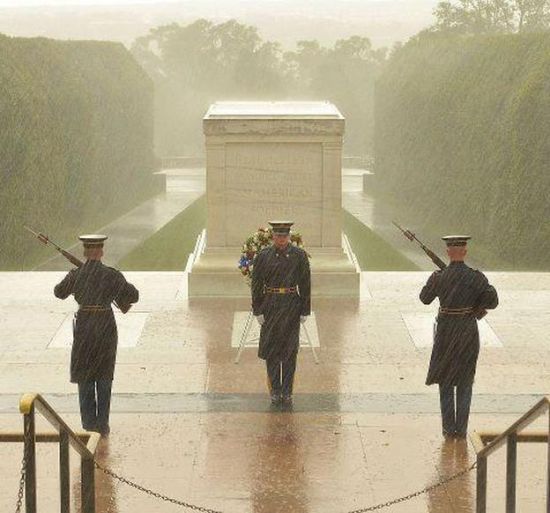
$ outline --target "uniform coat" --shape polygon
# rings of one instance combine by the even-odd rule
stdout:
[[[283,362],[296,355],[299,347],[300,316],[310,315],[311,299],[310,267],[308,257],[304,250],[289,244],[285,250],[280,251],[273,245],[263,250],[257,255],[252,272],[252,307],[254,315],[264,315],[265,321],[261,328],[258,355],[263,360],[275,358]],[[266,294],[265,287],[277,288],[282,287],[288,288],[297,286],[300,294]]]
[[[480,344],[477,321],[474,315],[447,315],[439,313],[437,319],[437,325],[426,384],[459,385],[471,384],[474,380]],[[441,308],[459,308],[472,307],[480,309],[494,309],[498,304],[497,292],[482,272],[472,269],[462,262],[452,262],[445,270],[433,272],[420,294],[422,303],[429,304],[438,296]]]
[[[70,378],[72,383],[81,383],[87,381],[96,381],[100,379],[113,379],[117,347],[117,328],[113,312],[110,306],[115,299],[119,305],[127,305],[137,302],[139,298],[139,294],[136,288],[126,281],[122,273],[95,260],[89,260],[80,267],[72,270],[67,275],[54,289],[55,296],[63,300],[73,293],[78,305],[104,305],[108,310],[99,312],[90,312],[80,311],[75,314],[70,372]]]

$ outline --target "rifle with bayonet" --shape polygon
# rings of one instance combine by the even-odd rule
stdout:
[[[54,247],[58,252],[62,255],[72,264],[76,267],[80,267],[85,263],[69,252],[62,248],[54,242],[47,236],[41,233],[38,233],[26,226],[23,227],[35,236],[39,241],[45,245]],[[113,302],[117,308],[118,307],[122,313],[127,313],[131,307],[131,305],[121,305],[114,301]]]
[[[440,258],[430,249],[418,239],[414,233],[407,229],[402,228],[399,224],[394,221],[391,222],[403,233],[403,235],[412,242],[416,241],[429,258],[431,259],[434,264],[442,270],[444,270],[448,265]],[[483,318],[488,312],[484,309],[476,309],[474,313],[475,317],[479,320]]]

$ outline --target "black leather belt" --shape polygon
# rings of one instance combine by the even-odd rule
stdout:
[[[111,306],[99,305],[81,305],[78,311],[81,312],[86,312],[97,313],[109,311],[111,310]]]
[[[473,315],[474,313],[474,308],[472,307],[456,308],[450,308],[440,307],[439,310],[439,314],[445,315],[460,316],[464,316]]]

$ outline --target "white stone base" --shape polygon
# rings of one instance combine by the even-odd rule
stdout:
[[[194,263],[189,274],[189,297],[250,297],[250,289],[237,267],[240,256],[240,248],[208,248]],[[337,248],[330,250],[315,248],[307,248],[312,256],[310,261],[312,274],[312,297],[353,297],[358,298],[360,293],[360,274],[357,270],[355,265],[343,250]]]

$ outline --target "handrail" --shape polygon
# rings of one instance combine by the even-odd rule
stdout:
[[[512,434],[516,434],[546,412],[550,406],[550,398],[547,396],[542,399],[527,412],[517,421],[487,445],[483,447],[478,454],[478,456],[487,457],[500,447],[505,444],[508,436]]]
[[[206,244],[206,240],[207,234],[206,235],[206,230],[205,228],[200,232],[200,237],[197,241],[197,247],[196,249],[197,255],[195,258],[196,261],[200,255],[204,252]]]
[[[50,432],[39,432],[35,433],[35,439],[37,443],[58,443],[60,440],[60,433],[56,431]],[[14,442],[23,443],[25,440],[25,436],[22,432],[8,431],[0,431],[0,442]],[[94,433],[84,431],[79,433],[75,433],[78,438],[83,442],[87,442]]]
[[[63,432],[67,433],[71,446],[83,457],[87,459],[93,459],[96,447],[97,447],[100,437],[98,433],[92,433],[86,446],[77,434],[73,432],[63,420],[39,393],[28,393],[21,396],[19,407],[20,413],[25,415],[30,414],[33,406],[35,407],[58,432]]]
[[[547,431],[524,431],[516,435],[518,443],[539,443],[548,441],[549,434]],[[475,436],[479,437],[483,448],[484,447],[494,441],[497,437],[501,436],[501,432],[491,431],[483,431],[481,432],[474,432]]]
[[[361,268],[359,264],[356,256],[349,241],[349,239],[346,234],[342,232],[342,242],[344,251],[348,256],[355,268],[356,272],[361,272]]]
[[[204,251],[206,235],[206,229],[203,229],[199,234],[196,239],[194,248],[192,253],[189,254],[185,269],[187,273],[191,272],[194,264],[199,258]]]
[[[547,411],[549,415],[549,430],[550,428],[550,397],[546,396],[538,402],[527,412],[502,433],[486,432],[474,432],[472,438],[473,445],[477,454],[476,513],[486,513],[487,507],[487,458],[505,443],[507,447],[506,462],[506,513],[516,513],[517,460],[517,443],[522,442],[544,442],[548,444],[547,476],[546,511],[550,512],[550,432],[519,433],[526,427]],[[484,444],[486,439],[493,439],[486,445]]]
[[[75,434],[40,394],[34,393],[27,393],[21,397],[19,407],[24,419],[23,439],[24,443],[24,466],[22,472],[24,476],[25,494],[25,513],[37,513],[36,452],[36,441],[44,437],[37,436],[35,429],[36,423],[35,414],[38,410],[50,424],[58,431],[59,451],[60,495],[60,507],[61,513],[70,513],[70,482],[69,447],[71,446],[80,454],[81,480],[81,513],[95,513],[95,463],[94,456],[100,437],[99,433],[91,433],[85,445],[79,436]]]

